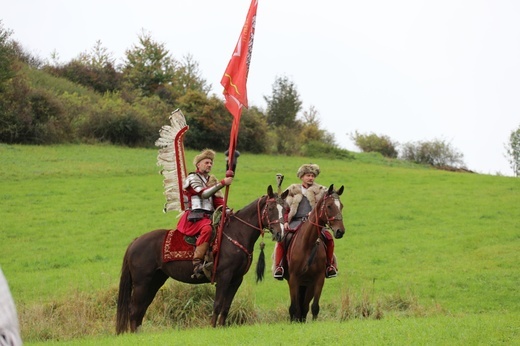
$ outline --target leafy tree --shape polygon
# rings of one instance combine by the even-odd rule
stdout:
[[[185,136],[184,142],[187,148],[200,150],[206,148],[211,148],[218,151],[224,151],[228,149],[229,145],[229,136],[231,128],[231,117],[221,100],[215,97],[207,98],[205,94],[199,91],[190,90],[178,100],[178,107],[182,109],[190,129]]]
[[[312,125],[319,127],[320,124],[319,113],[314,106],[311,105],[309,109],[303,112],[303,120],[305,124]]]
[[[388,136],[382,135],[378,135],[374,133],[366,134],[361,134],[356,131],[349,136],[354,142],[356,146],[364,152],[377,152],[382,154],[383,156],[391,158],[395,158],[398,156],[398,152],[396,148],[397,143],[391,140]]]
[[[91,49],[90,52],[85,52],[80,54],[78,60],[84,64],[93,68],[102,69],[108,66],[115,66],[115,59],[112,53],[109,52],[107,48],[103,46],[101,41],[99,39]]]
[[[512,131],[509,138],[509,142],[507,148],[506,146],[507,154],[509,157],[509,162],[514,173],[516,177],[520,177],[520,125],[516,130]]]
[[[4,28],[3,24],[0,19],[0,142],[11,143],[21,143],[30,137],[27,133],[31,131],[32,116],[30,100],[30,90],[28,81],[24,76],[18,73],[21,67],[21,64],[16,55],[16,43],[10,39],[12,31]]]
[[[144,96],[150,96],[166,85],[170,85],[174,79],[175,75],[175,70],[178,62],[170,56],[169,52],[165,47],[163,43],[159,43],[153,40],[150,34],[143,32],[138,36],[139,44],[125,51],[126,57],[123,68],[124,79],[134,88],[140,90]]]
[[[267,151],[267,139],[268,127],[263,113],[258,108],[253,106],[248,109],[243,110],[241,118],[240,127],[238,137],[238,149],[254,153],[262,153]]]
[[[116,62],[113,54],[109,52],[107,48],[102,46],[102,42],[98,40],[90,52],[81,53],[77,60],[84,66],[86,67],[87,78],[87,82],[86,86],[90,86],[99,93],[112,92],[121,89],[122,83],[122,74],[116,70]]]
[[[450,144],[443,140],[436,139],[431,141],[421,141],[413,143],[414,142],[405,143],[403,146],[401,155],[403,159],[422,164],[426,164],[438,167],[447,166],[451,167],[464,165],[463,159],[463,154],[454,149]]]
[[[48,65],[43,68],[55,76],[65,78],[75,83],[91,88],[99,93],[112,92],[121,89],[122,81],[122,77],[121,73],[117,72],[115,66],[115,60],[105,47],[103,47],[101,41],[97,41],[95,46],[88,52],[81,53],[78,57],[65,64],[61,64],[56,61],[53,65]]]
[[[320,124],[319,113],[314,106],[311,105],[309,109],[303,112],[303,121],[299,121],[299,139],[300,145],[306,144],[312,141],[322,142],[326,146],[336,147],[335,139],[333,134],[321,128]]]
[[[32,114],[30,101],[30,89],[27,81],[24,76],[16,76],[8,81],[0,94],[0,142],[9,143],[28,143],[28,139],[32,128]]]
[[[199,65],[197,61],[195,61],[191,55],[187,55],[179,62],[175,70],[173,80],[168,84],[161,85],[155,92],[161,99],[173,107],[177,108],[177,100],[191,90],[202,93],[208,96],[208,95],[212,86],[207,84],[206,80],[202,78],[199,69]]]
[[[10,39],[11,34],[12,36],[12,31],[4,28],[1,19],[0,21],[0,91],[2,91],[6,84],[9,79],[13,78],[16,73],[14,66],[14,54],[13,43]]]
[[[267,104],[267,122],[269,126],[274,127],[284,126],[288,128],[294,127],[296,122],[296,117],[302,106],[302,101],[300,101],[300,97],[294,83],[286,77],[277,77],[273,85],[271,97],[263,96]]]
[[[320,127],[319,113],[313,105],[309,109],[303,112],[303,121],[300,122],[301,126],[299,131],[298,141],[299,155],[315,157],[352,158],[352,155],[346,150],[338,148],[333,134],[325,130]]]
[[[195,61],[192,55],[188,54],[181,60],[175,72],[175,77],[173,82],[175,87],[178,89],[181,94],[185,94],[189,90],[193,90],[203,92],[207,96],[211,89],[211,85],[208,85],[206,80],[201,77],[201,73],[199,69],[199,63]]]

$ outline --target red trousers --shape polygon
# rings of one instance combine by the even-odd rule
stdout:
[[[198,234],[200,234],[197,239],[196,244],[197,246],[205,242],[209,242],[211,238],[212,232],[212,222],[209,217],[205,217],[197,221],[192,222],[187,219],[189,212],[185,212],[181,217],[178,223],[177,228],[178,231],[189,236],[195,236]]]
[[[334,254],[334,243],[332,235],[327,231],[321,232],[324,236],[324,241],[326,246],[327,258],[327,267],[334,264],[337,268],[337,263],[334,263],[333,256]],[[282,264],[281,262],[285,255],[285,247],[283,242],[278,242],[275,249],[275,257],[274,261],[276,266],[281,266]]]

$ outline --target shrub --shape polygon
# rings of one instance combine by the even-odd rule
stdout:
[[[361,134],[356,131],[355,133],[350,135],[350,138],[354,141],[355,145],[359,148],[364,152],[377,152],[382,154],[383,156],[391,158],[395,158],[399,155],[396,147],[398,143],[391,140],[388,136],[382,135],[377,135],[373,133],[369,134]]]
[[[436,139],[431,141],[413,142],[406,143],[402,146],[401,157],[406,160],[421,164],[426,164],[438,167],[443,166],[464,166],[463,158],[463,154],[452,148],[451,144],[446,142],[443,140]]]
[[[103,142],[109,142],[114,144],[131,146],[144,145],[154,142],[157,136],[157,129],[151,123],[150,119],[146,119],[146,114],[142,114],[116,96],[108,94],[106,94],[99,104],[100,108],[92,111],[93,112],[80,127],[79,132],[82,137],[92,139]]]
[[[510,133],[509,141],[506,147],[508,158],[510,165],[516,177],[520,177],[520,125],[518,128]]]
[[[95,66],[87,64],[79,60],[72,60],[63,66],[51,67],[53,66],[46,66],[46,70],[55,76],[65,78],[75,83],[91,88],[99,93],[112,92],[121,88],[122,81],[122,77],[120,73],[118,73],[113,65],[109,63],[104,66]]]
[[[250,109],[244,110],[242,116],[241,115],[240,130],[238,136],[238,143],[240,150],[241,150],[253,153],[262,153],[266,152],[268,144],[267,137],[268,128],[266,120],[262,113],[255,107],[251,107]]]
[[[300,151],[300,155],[304,156],[320,158],[327,158],[348,159],[352,159],[355,157],[348,150],[339,148],[336,146],[325,143],[318,141],[311,141],[302,146]]]

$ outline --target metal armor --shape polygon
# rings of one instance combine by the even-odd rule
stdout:
[[[210,211],[210,212],[214,211],[213,200],[212,196],[224,186],[219,183],[209,188],[207,188],[208,179],[200,175],[195,173],[190,173],[183,183],[183,188],[186,189],[191,186],[191,187],[197,194],[189,196],[189,209],[194,210],[196,209]],[[198,194],[203,191],[200,195]]]

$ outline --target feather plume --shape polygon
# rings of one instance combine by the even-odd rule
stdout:
[[[165,212],[177,210],[182,212],[185,208],[182,193],[182,183],[187,176],[184,151],[183,137],[188,128],[185,118],[180,109],[176,109],[169,117],[170,125],[163,125],[159,131],[159,137],[154,144],[162,149],[158,150],[157,165],[162,167],[159,173],[164,176],[163,184],[166,201],[163,210]]]

